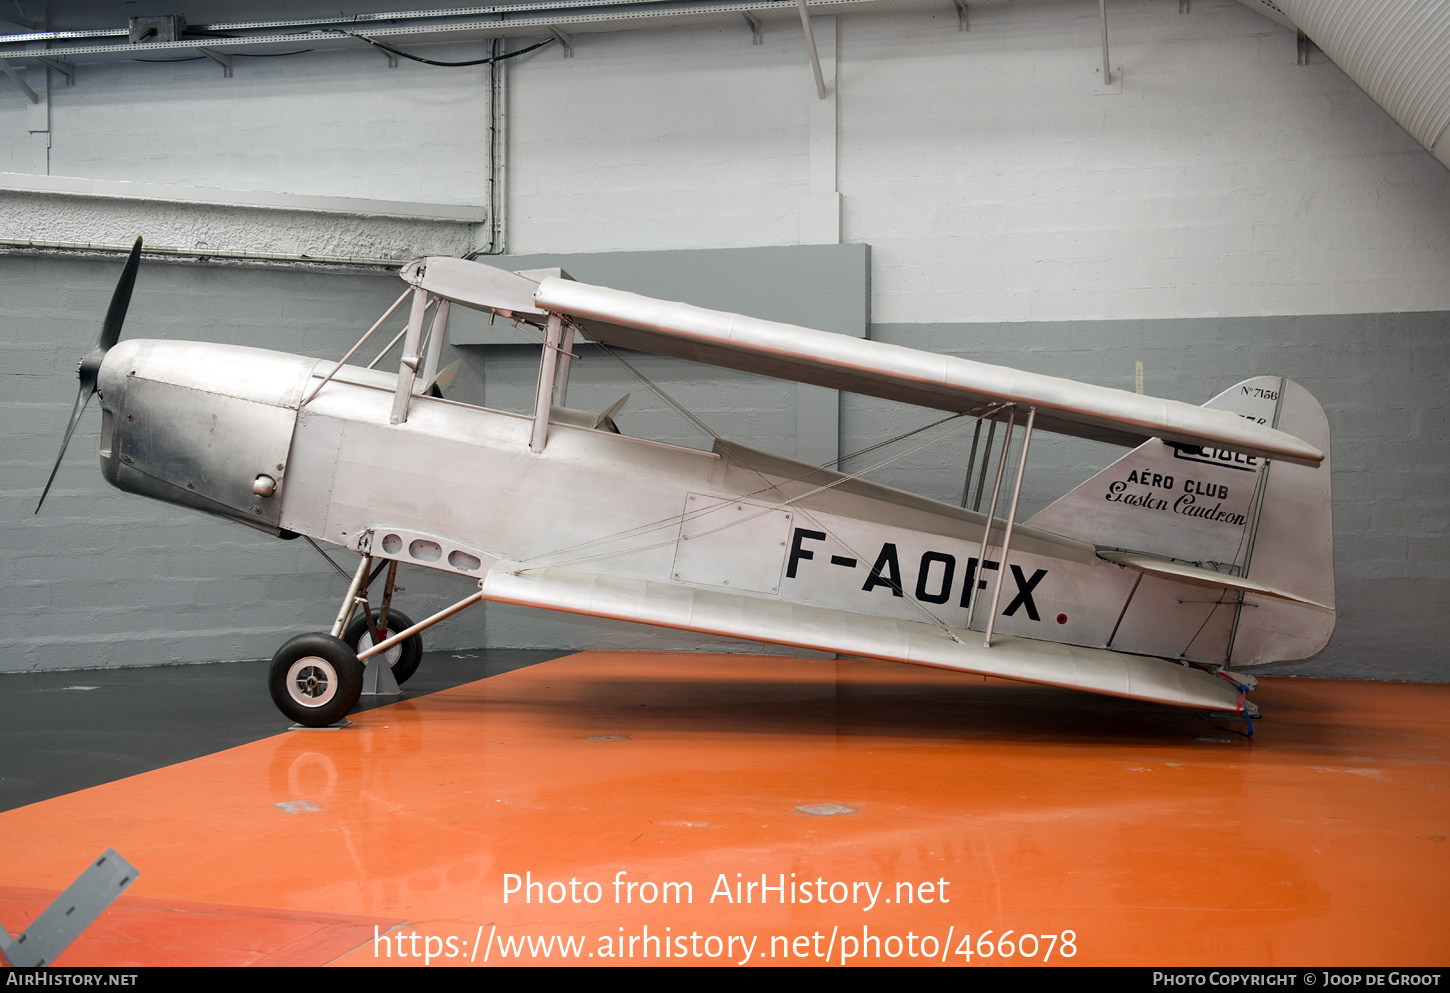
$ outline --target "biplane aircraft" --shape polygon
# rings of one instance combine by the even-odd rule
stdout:
[[[96,346],[80,364],[80,391],[56,466],[91,394],[102,396],[101,473],[116,488],[218,515],[273,534],[346,546],[360,558],[330,633],[301,634],[280,647],[270,667],[269,690],[282,713],[305,726],[342,720],[368,685],[404,681],[419,664],[422,630],[481,600],[505,602],[850,655],[940,667],[1251,717],[1253,679],[1236,668],[1314,655],[1328,642],[1335,620],[1328,425],[1321,406],[1303,387],[1276,376],[1254,377],[1197,406],[576,283],[559,269],[512,272],[457,258],[427,257],[403,267],[404,294],[340,362],[224,344],[118,339],[140,259],[139,238],[120,279]],[[575,343],[664,355],[937,409],[950,430],[973,429],[974,505],[955,506],[720,439],[708,452],[620,434],[613,414],[569,409],[566,398]],[[471,406],[442,396],[439,360],[452,305],[515,321],[543,342],[532,416]],[[1029,442],[1039,430],[1129,445],[1133,451],[1024,522],[1016,520]],[[453,573],[477,588],[450,608],[415,624],[392,604],[399,563]],[[409,301],[397,373],[347,364],[360,346]],[[385,572],[376,611],[367,598]]]

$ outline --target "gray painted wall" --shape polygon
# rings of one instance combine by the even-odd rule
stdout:
[[[0,400],[6,419],[0,437],[0,493],[4,507],[0,580],[8,608],[0,622],[0,671],[268,657],[291,634],[326,627],[342,591],[340,579],[307,547],[108,489],[95,466],[98,414],[89,410],[40,518],[30,516],[75,395],[74,364],[93,342],[120,264],[43,258],[0,257]],[[1339,627],[1329,648],[1317,660],[1280,667],[1286,671],[1350,677],[1441,680],[1447,621],[1447,402],[1450,339],[1445,312],[1184,320],[872,325],[872,338],[1131,389],[1135,359],[1145,363],[1147,392],[1196,403],[1252,374],[1286,374],[1316,393],[1328,412],[1333,432]],[[396,296],[402,284],[388,277],[157,264],[143,266],[125,335],[227,341],[319,355],[340,355]],[[768,449],[791,453],[794,385],[643,356],[640,368],[721,434]],[[750,646],[536,611],[492,606],[469,612],[430,632],[428,647],[588,647],[749,650]],[[570,405],[603,407],[628,391],[633,396],[618,422],[629,433],[705,446],[704,439],[597,352],[576,367]],[[507,409],[530,406],[536,353],[532,345],[457,348],[465,366],[450,395]],[[1032,512],[1121,454],[1119,449],[1045,436],[1034,441],[1023,511]],[[877,479],[940,499],[958,499],[969,431],[879,472]],[[933,412],[843,395],[839,417],[843,452],[863,448],[937,416]],[[405,582],[404,607],[417,617],[466,594],[466,584],[416,571]]]
[[[482,257],[480,261],[514,271],[562,266],[575,280],[668,300],[681,300],[703,307],[860,337],[866,335],[870,320],[870,246],[861,244],[769,246],[749,248],[522,255]],[[470,312],[451,325],[450,339],[457,343],[526,343],[530,339],[499,321],[490,327],[482,315]]]

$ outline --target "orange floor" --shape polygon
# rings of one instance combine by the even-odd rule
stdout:
[[[0,922],[15,933],[92,858],[112,846],[140,869],[140,879],[56,964],[451,964],[922,963],[1106,964],[1443,965],[1450,961],[1450,686],[1269,678],[1255,695],[1266,716],[1252,741],[1170,708],[876,662],[587,652],[358,715],[348,730],[295,732],[0,814]]]

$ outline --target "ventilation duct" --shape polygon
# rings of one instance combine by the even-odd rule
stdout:
[[[1290,18],[1318,47],[1396,121],[1445,166],[1450,169],[1450,25],[1450,4],[1442,0],[1274,0],[1273,6]]]

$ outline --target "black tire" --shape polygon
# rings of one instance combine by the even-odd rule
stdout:
[[[281,712],[296,723],[309,727],[323,727],[341,720],[356,706],[363,688],[363,667],[352,650],[343,641],[325,634],[315,633],[297,636],[283,645],[274,656],[269,672],[269,689],[274,702]]]
[[[423,651],[421,637],[419,633],[383,653],[383,657],[389,661],[394,679],[401,686],[416,672],[420,664]],[[355,654],[371,647],[374,643],[367,620],[359,616],[345,631],[343,640]],[[413,621],[405,614],[390,607],[386,635],[391,637],[413,626]],[[376,621],[378,615],[374,612],[372,620]]]

